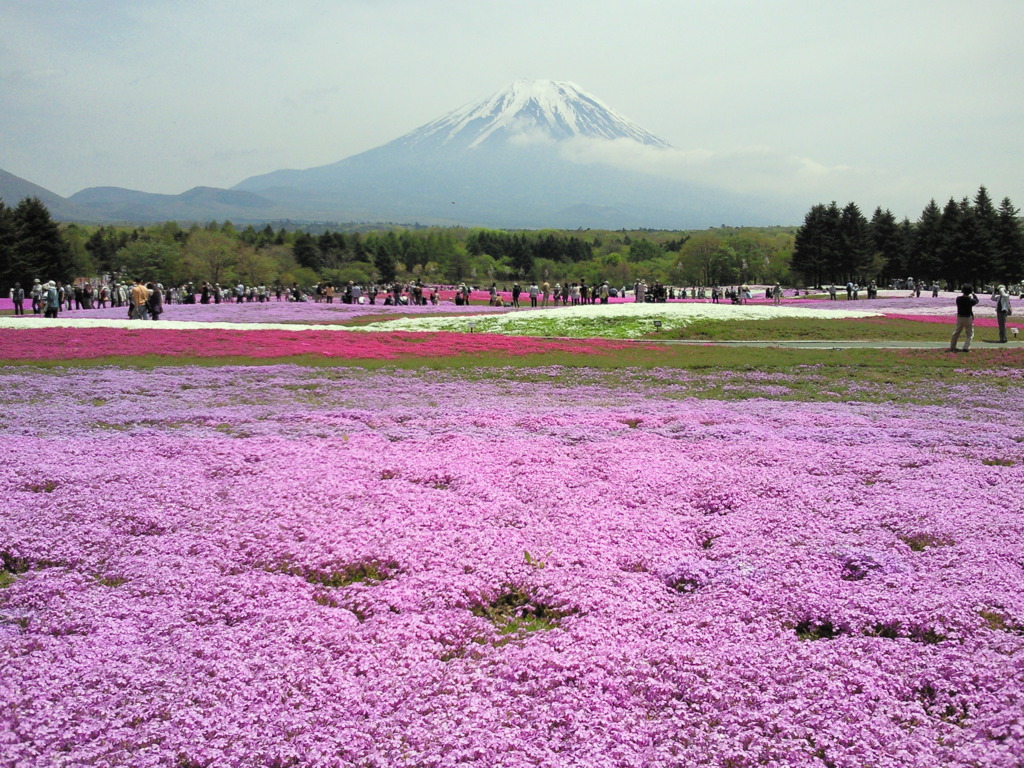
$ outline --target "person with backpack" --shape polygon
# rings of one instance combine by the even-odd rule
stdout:
[[[43,304],[45,308],[44,316],[47,318],[57,318],[60,307],[60,296],[55,282],[49,280],[43,293]]]

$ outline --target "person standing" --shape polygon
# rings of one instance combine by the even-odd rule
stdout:
[[[974,318],[973,309],[979,300],[971,285],[963,285],[962,294],[956,298],[957,318],[956,328],[951,338],[950,347],[951,352],[957,352],[957,343],[962,331],[965,332],[965,341],[963,351],[968,352],[974,335],[973,322]]]
[[[24,310],[23,306],[25,295],[25,290],[21,287],[19,282],[15,282],[13,287],[10,291],[10,297],[12,301],[15,315],[24,315]]]
[[[520,308],[519,298],[521,294],[521,287],[518,282],[514,282],[512,289],[512,306],[516,308]]]
[[[60,297],[56,285],[54,281],[49,281],[46,286],[43,296],[43,300],[45,308],[44,317],[57,319],[60,306],[61,308]]]
[[[151,282],[146,284],[149,295],[146,302],[149,314],[152,320],[156,321],[163,312],[164,305],[162,291],[162,285],[158,283],[155,284]]]
[[[33,314],[42,314],[44,301],[43,303],[44,290],[39,279],[36,279],[34,282],[30,292]]]
[[[130,306],[129,319],[149,320],[148,313],[147,304],[149,297],[149,290],[138,279],[134,280],[130,295]]]
[[[1010,303],[1010,298],[1005,285],[999,285],[996,289],[992,296],[992,301],[996,302],[996,310],[999,332],[999,343],[1007,343],[1006,320],[1007,316],[1012,314],[1012,309]]]

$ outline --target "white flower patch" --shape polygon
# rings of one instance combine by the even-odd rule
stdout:
[[[752,304],[742,305],[703,303],[624,303],[601,305],[587,305],[514,311],[505,314],[470,317],[434,317],[408,318],[369,324],[353,329],[366,332],[381,331],[472,331],[513,335],[574,336],[629,338],[640,337],[653,331],[655,321],[661,321],[661,330],[681,329],[696,321],[765,320],[780,318],[811,318],[850,319],[882,316],[879,312],[857,309],[838,309],[796,306]]]

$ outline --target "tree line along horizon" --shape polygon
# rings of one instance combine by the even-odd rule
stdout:
[[[917,222],[897,221],[891,212],[878,207],[869,221],[855,203],[813,205],[800,227],[723,227],[704,230],[510,230],[452,227],[346,225],[342,228],[235,227],[230,221],[183,226],[175,222],[142,226],[58,224],[38,198],[25,198],[14,208],[0,202],[0,293],[5,296],[16,281],[27,290],[35,279],[69,281],[107,276],[176,285],[208,283],[262,285],[367,284],[418,280],[430,284],[510,285],[515,282],[582,280],[630,286],[637,279],[680,286],[737,285],[747,283],[816,287],[849,282],[887,284],[892,280],[912,277],[948,285],[1014,283],[1024,278],[1024,230],[1018,212],[1008,197],[996,208],[983,186],[973,198],[951,199],[941,210],[932,199]]]

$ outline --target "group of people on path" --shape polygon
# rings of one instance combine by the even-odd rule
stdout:
[[[958,351],[957,344],[962,333],[966,337],[962,350],[968,353],[974,337],[974,318],[973,307],[979,303],[979,299],[972,285],[967,284],[962,287],[961,295],[956,298],[957,320],[956,327],[950,342],[950,352]],[[998,343],[1007,343],[1006,318],[1012,314],[1012,310],[1009,293],[1004,285],[998,285],[991,298],[996,304],[996,313],[999,331],[999,338]]]
[[[588,286],[584,279],[577,282],[555,283],[553,289],[549,282],[545,281],[539,285],[535,282],[530,284],[526,290],[532,308],[544,308],[549,306],[549,301],[554,306],[577,306],[583,304],[609,303],[609,298],[619,295],[619,291],[610,287],[607,280],[599,285]],[[511,306],[517,308],[521,306],[520,297],[524,291],[518,282],[513,284],[511,292]],[[489,291],[491,305],[501,306],[501,296],[493,282]]]
[[[66,305],[69,311],[74,307],[80,309],[92,309],[95,303],[91,300],[86,303],[81,302],[82,289],[54,281],[42,282],[36,279],[29,293],[33,314],[42,315],[46,318],[57,318],[61,309]],[[162,285],[151,283],[143,284],[136,279],[130,288],[125,286],[124,303],[114,302],[119,306],[128,305],[128,319],[158,319],[163,310]],[[25,314],[24,306],[26,292],[17,281],[10,290],[10,296],[16,316]],[[106,286],[102,286],[102,291],[96,294],[89,293],[90,298],[96,295],[95,308],[105,308],[109,293]]]
[[[610,292],[607,282],[600,286],[587,287],[584,281],[570,285],[556,285],[554,292],[547,282],[542,287],[532,283],[527,290],[532,306],[547,306],[549,298],[554,294],[554,301],[575,305],[582,303],[607,303]],[[145,283],[135,279],[131,286],[115,299],[115,304],[127,303],[129,319],[158,320],[164,309],[163,287],[157,283]],[[52,281],[42,283],[36,279],[30,292],[33,313],[55,319],[65,302],[70,310],[75,299],[75,288]],[[963,335],[965,339],[962,350],[968,352],[974,337],[974,308],[980,301],[972,285],[965,284],[956,300],[956,327],[950,341],[950,352],[957,352],[959,339]],[[1005,285],[997,285],[991,297],[995,305],[999,334],[998,343],[1007,343],[1007,317],[1012,315],[1010,296]],[[16,282],[10,292],[15,315],[24,315],[25,290]],[[778,304],[782,294],[781,287],[777,284],[766,291]],[[513,306],[518,307],[521,289],[517,282],[512,290]],[[639,284],[635,290],[635,301],[643,301],[645,285]],[[463,283],[457,292],[457,298],[462,297],[467,304],[469,291]],[[209,284],[204,282],[201,303],[209,303]],[[496,285],[492,284],[490,291],[492,305],[499,299]],[[236,301],[242,302],[247,298],[244,291],[237,291]],[[433,303],[437,303],[436,289],[430,297]],[[426,303],[421,292],[416,303]],[[105,305],[106,295],[100,294],[101,306]],[[713,302],[717,298],[715,289],[712,295]],[[830,293],[834,299],[834,288],[830,288]],[[359,294],[354,291],[345,298]]]

